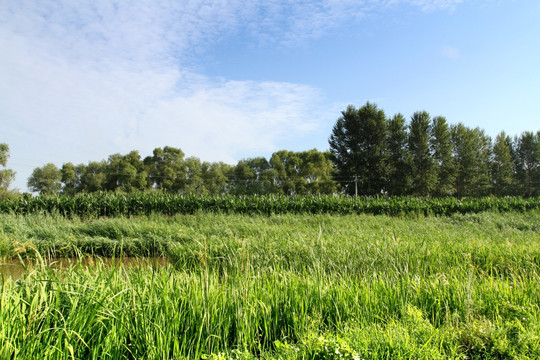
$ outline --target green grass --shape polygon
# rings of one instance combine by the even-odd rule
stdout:
[[[484,213],[435,217],[412,214],[404,217],[361,215],[244,215],[206,214],[81,220],[48,215],[0,215],[0,248],[4,257],[37,257],[37,263],[19,280],[3,279],[0,297],[0,358],[87,359],[217,359],[222,358],[245,359],[537,359],[540,355],[540,211],[520,213]],[[169,257],[171,265],[157,268],[108,267],[98,261],[95,269],[77,265],[68,270],[56,270],[39,262],[41,256],[68,256],[72,255],[165,256]]]

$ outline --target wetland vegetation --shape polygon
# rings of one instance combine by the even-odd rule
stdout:
[[[525,212],[489,212],[435,216],[412,213],[398,217],[364,214],[297,214],[253,215],[197,212],[191,215],[160,215],[82,219],[48,214],[0,215],[0,248],[3,259],[34,258],[20,279],[3,276],[0,301],[0,358],[83,359],[203,359],[401,359],[532,359],[540,357],[540,212],[532,210]],[[134,267],[102,260],[98,257],[167,257],[167,264]],[[93,258],[93,266],[77,261],[59,269],[47,263],[46,258],[69,257]]]

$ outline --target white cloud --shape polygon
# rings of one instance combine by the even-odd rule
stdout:
[[[316,127],[316,120],[307,116],[310,112],[308,104],[315,106],[317,91],[306,86],[293,84],[269,82],[228,81],[221,84],[214,83],[207,87],[194,91],[191,95],[158,102],[140,121],[140,131],[149,143],[157,143],[166,139],[168,144],[181,144],[187,152],[203,157],[231,161],[238,158],[242,153],[254,153],[274,150],[277,142],[284,137],[293,137],[297,134],[302,134]],[[167,129],[175,130],[168,133]]]
[[[6,0],[0,7],[0,18],[4,24],[2,28],[7,29],[26,38],[40,39],[38,46],[62,52],[62,56],[81,61],[91,61],[102,65],[108,62],[116,63],[121,60],[135,65],[141,61],[178,61],[178,58],[188,57],[195,51],[201,51],[209,44],[229,34],[242,31],[272,42],[296,42],[308,38],[318,37],[330,28],[361,18],[375,12],[383,11],[394,5],[401,4],[411,5],[426,10],[453,8],[464,0],[315,0],[309,1],[255,0],[247,2],[238,0],[220,0],[216,1],[148,0],[125,1],[117,0],[86,0],[76,2],[69,0]]]
[[[167,145],[181,147],[186,153],[208,160],[234,161],[248,153],[255,154],[274,150],[282,138],[300,136],[315,130],[321,121],[320,92],[306,85],[281,82],[236,81],[209,78],[190,69],[199,55],[215,42],[231,34],[245,33],[259,41],[293,45],[322,34],[329,29],[348,21],[354,21],[380,8],[397,3],[405,3],[425,9],[431,5],[444,8],[460,1],[374,1],[333,0],[301,1],[260,0],[246,2],[237,0],[195,1],[138,0],[134,1],[95,0],[89,1],[53,0],[5,0],[0,6],[0,117],[4,137],[0,141],[10,143],[12,159],[32,159],[33,167],[49,162],[100,160],[109,154],[137,149],[145,156],[155,147]],[[31,169],[18,169],[17,186],[22,189]]]
[[[452,10],[458,5],[465,0],[404,0],[403,3],[409,3],[413,5],[418,7],[424,11],[433,11],[443,9],[447,9]]]
[[[182,148],[186,153],[207,160],[235,161],[249,153],[258,154],[274,150],[280,139],[304,133],[316,127],[316,117],[312,117],[318,97],[318,91],[303,85],[273,82],[235,81],[209,79],[204,76],[162,65],[153,70],[150,66],[140,69],[110,65],[100,68],[93,63],[70,61],[16,37],[5,36],[1,52],[7,55],[1,60],[0,77],[4,80],[0,86],[2,128],[6,130],[1,141],[11,145],[12,163],[21,163],[20,159],[33,159],[31,167],[17,169],[17,187],[24,189],[26,180],[33,168],[50,161],[60,164],[67,161],[80,162],[103,159],[109,154],[137,149],[144,155],[150,154],[153,148],[168,145]]]

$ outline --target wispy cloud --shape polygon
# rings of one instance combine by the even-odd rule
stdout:
[[[49,161],[57,162],[99,160],[108,154],[138,149],[144,154],[159,146],[169,145],[181,147],[186,153],[210,160],[234,161],[246,153],[268,152],[275,149],[281,138],[304,134],[314,130],[321,122],[321,92],[307,85],[279,82],[236,81],[209,78],[191,69],[197,57],[226,36],[243,34],[258,42],[291,45],[321,36],[329,29],[349,21],[356,21],[379,9],[403,3],[424,9],[449,7],[460,1],[423,1],[419,0],[381,1],[326,0],[304,1],[256,0],[247,2],[238,0],[194,1],[139,0],[135,1],[105,0],[80,1],[62,0],[5,0],[0,5],[0,115],[4,136],[0,141],[11,144],[12,156],[38,160],[37,166]],[[22,187],[31,169],[19,171],[18,187]]]
[[[405,0],[401,2],[407,3],[411,3],[410,4],[418,7],[424,11],[432,11],[444,9],[448,10],[452,10],[458,5],[465,0]]]
[[[100,63],[126,61],[136,65],[141,61],[172,61],[176,63],[181,59],[232,33],[241,31],[274,42],[287,41],[318,37],[331,27],[338,26],[399,4],[411,5],[426,10],[452,8],[464,0],[321,0],[305,1],[257,0],[246,2],[238,0],[196,1],[136,0],[138,1],[100,0],[76,2],[65,0],[42,0],[38,2],[23,0],[6,0],[0,7],[0,18],[4,24],[1,29],[15,35],[19,35],[30,41],[39,39],[39,46],[50,51],[60,51],[62,57],[68,57],[75,60]]]

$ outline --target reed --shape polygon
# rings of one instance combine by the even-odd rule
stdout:
[[[25,251],[36,259],[21,280],[2,278],[0,299],[0,358],[87,359],[415,359],[534,359],[540,357],[540,212],[459,214],[445,217],[348,215],[262,215],[208,214],[81,220],[48,215],[0,215],[0,239],[35,244]],[[96,258],[94,268],[78,263],[63,271],[47,265],[42,256],[57,253],[71,241],[85,237],[123,243],[162,240],[164,255],[169,257],[169,266],[130,268],[118,264],[110,266]],[[38,244],[45,240],[54,245],[54,251]]]

